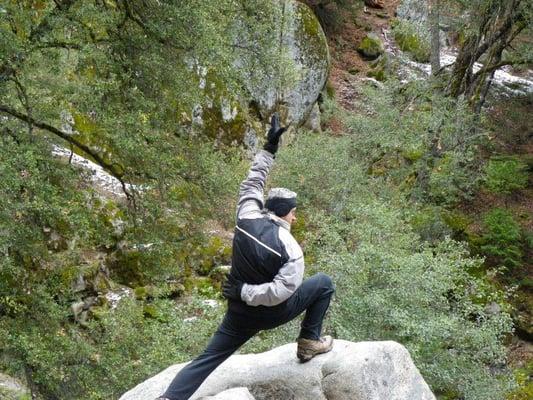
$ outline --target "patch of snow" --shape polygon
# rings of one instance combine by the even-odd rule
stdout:
[[[119,180],[111,175],[99,165],[85,158],[73,153],[72,156],[72,164],[82,168],[90,172],[90,179],[95,185],[117,196],[125,197],[125,194],[123,190],[122,185]],[[71,150],[53,144],[52,154],[59,157],[69,158],[71,155]],[[126,184],[126,189],[129,190],[134,189],[139,190],[140,188],[130,184]]]
[[[528,70],[526,77],[519,77],[510,73],[510,66],[505,66],[495,71],[491,87],[499,89],[501,93],[507,96],[518,95],[525,95],[533,93],[533,71]],[[406,82],[418,79],[424,79],[431,74],[431,68],[430,64],[416,62],[408,58],[397,46],[393,39],[390,30],[382,29],[386,52],[399,59],[405,67],[400,72],[400,77],[402,82]],[[457,52],[450,48],[444,48],[441,52],[440,59],[441,66],[451,66],[455,61],[457,56]],[[474,73],[480,70],[484,65],[480,63],[474,63],[473,70]]]
[[[217,300],[211,299],[206,299],[208,300],[203,300],[202,303],[204,305],[213,308],[217,308],[219,306],[219,302]]]
[[[134,249],[142,251],[149,250],[153,245],[154,247],[155,243],[147,243],[145,244],[133,244],[132,247]]]
[[[133,292],[132,289],[128,288],[122,288],[118,290],[106,293],[105,297],[108,301],[112,310],[116,308],[118,304],[123,298],[132,296]]]

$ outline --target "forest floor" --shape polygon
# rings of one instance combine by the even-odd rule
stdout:
[[[334,91],[338,104],[347,111],[355,111],[355,103],[358,93],[355,88],[358,82],[367,78],[367,74],[371,68],[368,62],[363,59],[355,48],[370,30],[379,35],[384,42],[390,42],[386,36],[390,29],[391,20],[395,17],[400,0],[382,0],[383,9],[365,7],[357,12],[345,9],[341,10],[341,18],[327,35],[329,44],[332,64],[328,83]],[[532,170],[533,161],[533,105],[530,98],[507,99],[492,104],[488,111],[488,118],[492,133],[493,147],[484,150],[486,158],[496,155],[512,155],[524,160]],[[479,221],[485,212],[496,207],[504,207],[511,210],[525,231],[533,235],[533,176],[530,175],[529,186],[525,189],[506,197],[494,195],[481,190],[472,201],[459,205],[458,209],[475,221]],[[509,364],[515,368],[523,368],[533,362],[533,343],[528,335],[518,329],[517,334],[509,339]],[[529,254],[528,261],[519,271],[514,271],[497,284],[508,285],[510,279],[514,282],[533,282],[533,254]],[[525,310],[523,304],[522,311],[530,322],[532,317],[529,305],[533,304],[533,288],[530,284],[518,288],[516,303],[525,301]],[[333,116],[325,127],[334,135],[342,134],[344,127],[341,119]]]

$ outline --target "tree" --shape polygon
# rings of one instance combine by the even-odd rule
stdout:
[[[185,115],[202,97],[199,77],[196,81],[191,69],[216,70],[216,79],[238,94],[244,86],[234,68],[235,55],[252,51],[258,62],[276,66],[276,57],[266,45],[260,53],[263,41],[273,43],[277,37],[270,31],[276,16],[272,2],[241,0],[204,1],[106,0],[8,0],[0,3],[0,235],[0,368],[26,378],[34,398],[58,399],[63,398],[116,398],[123,382],[110,369],[128,362],[140,346],[132,340],[131,353],[111,347],[108,359],[98,360],[108,329],[100,326],[91,331],[77,324],[70,305],[91,296],[103,299],[94,276],[99,274],[121,285],[165,284],[169,280],[185,279],[194,266],[190,261],[201,241],[207,218],[224,222],[224,214],[238,184],[239,159],[229,148],[224,154],[216,153],[208,139],[190,134],[190,122]],[[84,173],[51,155],[52,145],[71,146],[74,151],[96,162],[123,183],[129,208],[116,199],[103,198],[87,181]],[[241,26],[254,27],[256,49],[236,42],[234,34]],[[74,291],[72,283],[81,276],[87,284],[83,292]],[[137,251],[141,244],[153,244],[149,251]],[[142,306],[134,306],[138,319],[142,321]],[[130,331],[139,340],[151,340],[134,332],[135,326]],[[117,310],[116,319],[131,317]],[[96,388],[101,379],[108,379],[109,384]]]
[[[449,94],[454,97],[465,95],[474,110],[479,112],[484,102],[495,71],[505,65],[520,65],[532,62],[531,52],[530,48],[517,49],[512,46],[514,41],[520,33],[532,26],[533,5],[530,1],[518,0],[478,0],[467,2],[460,1],[464,5],[468,5],[465,9],[468,19],[465,25],[464,33],[465,37],[462,43],[449,80],[447,88]],[[473,65],[481,61],[484,65],[475,72]],[[508,54],[504,52],[510,50]]]
[[[439,12],[440,4],[439,0],[431,0],[429,3],[429,28],[431,36],[431,50],[430,57],[431,71],[432,75],[436,75],[440,68],[440,36],[439,21],[440,23]]]

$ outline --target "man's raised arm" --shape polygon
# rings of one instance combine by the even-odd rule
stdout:
[[[264,200],[263,193],[266,179],[274,161],[274,156],[278,149],[279,140],[286,128],[280,126],[279,117],[275,112],[271,119],[271,127],[268,132],[267,139],[264,149],[257,153],[255,157],[247,177],[240,185],[239,198],[237,206],[237,219],[249,219],[258,217],[257,213],[261,211],[264,206]]]
[[[239,198],[237,206],[237,219],[242,219],[257,218],[264,205],[264,200],[263,193],[266,180],[274,161],[274,155],[265,150],[260,150],[255,157],[246,179],[241,183],[239,193]]]

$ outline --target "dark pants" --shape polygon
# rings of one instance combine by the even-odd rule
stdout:
[[[318,273],[305,281],[287,301],[275,307],[246,307],[241,311],[235,311],[230,308],[221,323],[204,352],[180,371],[173,380],[163,396],[172,400],[187,400],[214,370],[260,330],[272,329],[288,322],[306,310],[306,314],[302,322],[299,338],[319,339],[322,327],[322,322],[329,305],[334,289],[331,279],[323,273]]]

